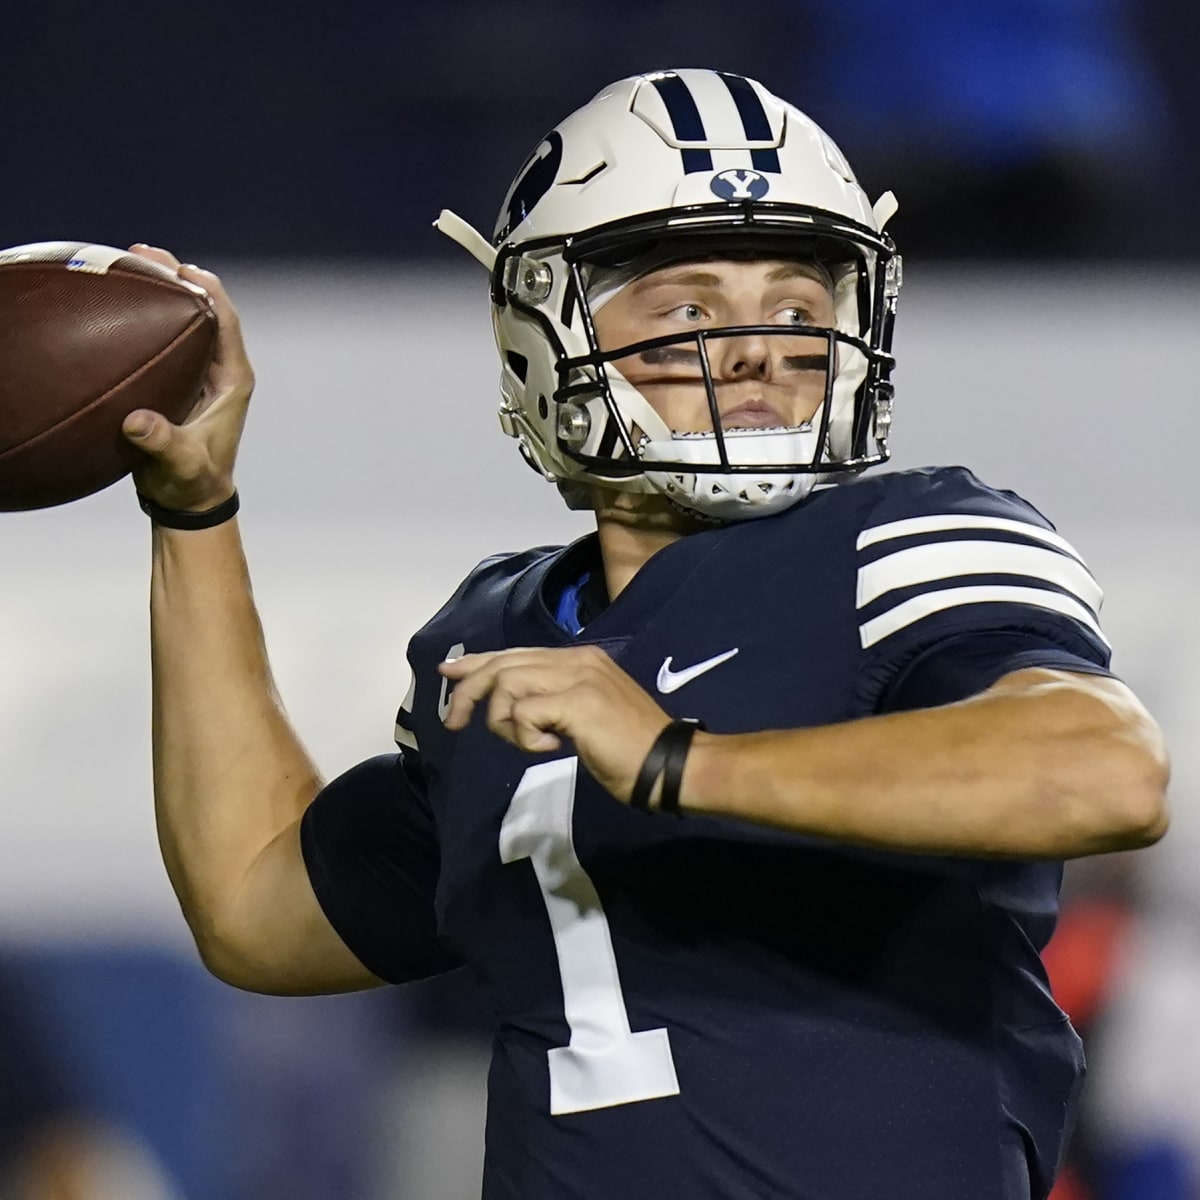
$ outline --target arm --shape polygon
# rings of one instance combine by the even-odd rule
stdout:
[[[167,871],[206,966],[225,981],[251,990],[288,994],[352,990],[381,983],[347,949],[318,906],[300,851],[299,820],[322,786],[319,773],[293,730],[274,688],[236,521],[198,532],[155,528],[151,596],[154,780],[159,839]]]
[[[958,702],[811,728],[736,734],[696,734],[686,762],[679,804],[684,812],[728,817],[833,840],[910,853],[1059,859],[1150,845],[1166,832],[1167,759],[1159,730],[1129,689],[1111,677],[1038,667],[1012,671],[987,690]],[[587,769],[615,798],[627,803],[640,766],[669,716],[597,646],[471,654],[440,666],[441,674],[456,681],[445,723],[452,731],[466,726],[476,705],[486,701],[488,728],[519,748],[536,753],[558,751],[567,737]]]
[[[154,529],[151,596],[154,780],[159,837],[167,871],[206,965],[223,980],[247,989],[288,994],[348,990],[381,983],[350,952],[324,916],[310,884],[300,848],[299,819],[322,786],[318,772],[288,722],[272,680],[236,520],[213,528],[193,531]],[[174,426],[157,414],[139,410],[126,419],[124,432],[146,457],[133,474],[139,490],[167,508],[203,511],[232,494],[233,466],[253,383],[235,312],[215,275],[180,265],[169,253],[136,248],[210,292],[222,328],[205,395],[183,426]]]
[[[826,727],[736,735],[696,734],[685,770],[681,800],[685,811],[725,816],[840,841],[914,853],[1033,858],[1067,858],[1151,845],[1166,832],[1167,757],[1157,727],[1129,689],[1113,678],[1041,669],[1014,672],[980,695],[941,707],[877,716]]]

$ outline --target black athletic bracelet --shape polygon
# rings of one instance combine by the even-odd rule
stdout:
[[[188,530],[197,530],[213,527],[228,521],[239,511],[240,504],[239,493],[235,490],[229,498],[212,508],[199,512],[171,509],[159,505],[141,493],[137,493],[139,505],[154,523],[171,529]]]
[[[638,773],[630,798],[630,806],[646,811],[650,809],[650,799],[654,786],[661,774],[663,780],[660,800],[655,811],[679,814],[679,796],[685,763],[692,739],[696,731],[705,729],[701,721],[694,718],[681,718],[673,721],[662,730],[649,751]]]

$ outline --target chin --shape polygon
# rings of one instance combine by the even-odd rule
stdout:
[[[665,532],[688,533],[711,525],[701,515],[679,506],[665,496],[657,493],[635,493],[595,487],[591,490],[593,510],[598,518],[611,523],[628,527]]]

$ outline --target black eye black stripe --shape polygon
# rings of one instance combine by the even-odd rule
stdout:
[[[769,120],[762,102],[749,80],[740,76],[724,72],[717,72],[729,90],[737,108],[748,141],[772,141],[772,133]],[[758,171],[780,173],[780,167],[777,149],[753,149],[751,153],[753,167]]]
[[[596,451],[596,455],[601,458],[620,457],[616,453],[618,441],[618,432],[615,422],[610,418],[607,423]]]
[[[701,116],[695,100],[683,79],[675,74],[663,74],[652,79],[666,106],[676,139],[682,142],[704,142],[707,137]],[[712,156],[708,149],[683,148],[681,152],[685,174],[713,170]]]

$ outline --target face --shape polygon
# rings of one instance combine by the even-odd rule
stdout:
[[[834,301],[818,269],[802,260],[771,259],[750,261],[698,260],[668,265],[635,280],[602,306],[593,318],[600,349],[609,350],[649,339],[730,326],[779,326],[782,333],[760,333],[710,338],[706,344],[722,429],[798,426],[812,419],[825,396],[828,348],[825,338],[784,333],[789,326],[833,327]],[[616,359],[614,366],[642,393],[666,424],[675,432],[710,432],[713,427],[698,349],[693,340]]]

